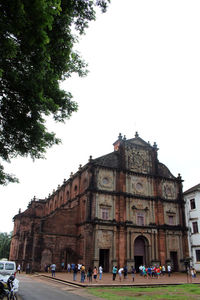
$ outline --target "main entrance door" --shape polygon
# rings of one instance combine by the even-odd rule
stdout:
[[[100,249],[99,252],[99,266],[101,265],[103,268],[103,272],[109,272],[109,249]]]
[[[177,272],[178,270],[178,265],[177,252],[174,251],[175,252],[171,251],[173,252],[170,252],[170,258],[172,263],[172,267],[173,271]]]
[[[134,252],[135,268],[138,273],[139,269],[139,266],[142,265],[146,265],[147,263],[147,252],[146,254],[147,248],[147,239],[142,236],[140,236],[136,238],[134,244]]]

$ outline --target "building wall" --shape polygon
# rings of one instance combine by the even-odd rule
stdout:
[[[197,191],[192,191],[184,196],[185,203],[186,217],[186,223],[189,229],[188,234],[189,254],[191,258],[191,263],[194,268],[198,271],[200,271],[200,190],[195,190]],[[193,222],[197,222],[197,227],[198,231],[194,233],[193,223],[192,225]],[[191,208],[191,202],[190,202],[193,198],[195,202],[195,208]],[[196,253],[199,252],[199,255]]]

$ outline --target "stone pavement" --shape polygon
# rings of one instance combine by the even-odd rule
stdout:
[[[198,273],[196,278],[192,278],[187,276],[186,273],[172,273],[170,277],[169,278],[167,274],[163,276],[160,276],[158,279],[154,278],[145,278],[141,276],[138,274],[135,275],[135,279],[133,283],[132,279],[131,274],[128,274],[128,278],[126,279],[122,278],[122,281],[120,281],[118,275],[117,276],[115,281],[112,280],[112,275],[111,273],[107,273],[103,274],[102,280],[97,279],[97,283],[92,277],[92,283],[91,283],[86,279],[84,283],[80,283],[80,273],[78,273],[77,277],[77,281],[73,281],[73,275],[72,273],[68,273],[64,271],[65,272],[56,272],[56,275],[55,280],[62,281],[71,284],[77,284],[78,286],[85,287],[108,286],[113,286],[111,287],[120,286],[148,286],[157,285],[180,284],[189,283],[200,284],[200,273],[199,275]],[[38,275],[52,278],[51,273],[37,273]]]

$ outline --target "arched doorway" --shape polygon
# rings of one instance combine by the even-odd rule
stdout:
[[[77,254],[70,248],[68,248],[64,249],[61,253],[61,262],[64,262],[65,268],[67,268],[67,264],[77,263],[79,258]]]
[[[148,241],[145,237],[141,236],[140,236],[136,238],[134,242],[134,254],[135,268],[138,273],[139,269],[139,266],[142,265],[147,265],[148,263],[148,250],[147,252],[148,246]]]

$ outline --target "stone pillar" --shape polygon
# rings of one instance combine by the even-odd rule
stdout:
[[[113,244],[112,249],[112,258],[111,265],[112,263],[111,268],[112,271],[112,267],[116,265],[117,265],[116,250],[116,232],[117,234],[116,229],[116,227],[114,227],[113,230],[113,241],[112,246]]]
[[[135,266],[134,257],[132,253],[133,252],[132,248],[133,250],[132,237],[131,239],[132,234],[131,231],[128,231],[127,234],[127,266],[129,271],[131,268],[131,266]]]
[[[159,230],[158,235],[158,244],[159,254],[159,258],[161,265],[164,265],[165,264],[166,254],[166,250],[165,246],[166,242],[165,240],[166,240],[165,232],[163,230]]]
[[[93,263],[93,267],[96,266],[100,265],[99,264],[99,250],[98,246],[97,239],[98,226],[97,224],[94,230],[94,250]]]

